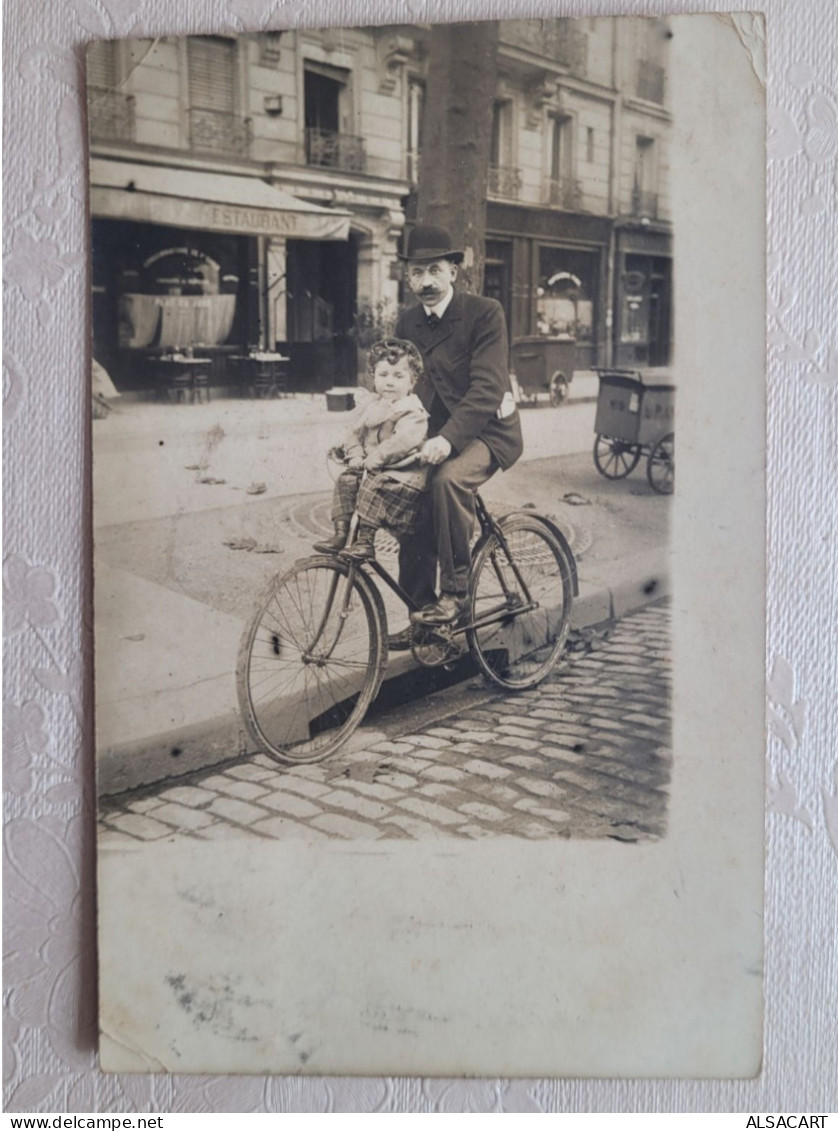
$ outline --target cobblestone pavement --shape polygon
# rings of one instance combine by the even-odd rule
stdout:
[[[479,696],[480,702],[415,731],[364,747],[339,751],[321,764],[284,768],[261,755],[151,788],[102,800],[101,836],[107,844],[158,840],[178,834],[206,840],[246,834],[270,838],[411,839],[450,836],[478,839],[495,833],[533,839],[561,836],[638,841],[663,836],[666,826],[671,750],[669,608],[664,601],[620,621],[595,650],[571,653],[542,685],[525,693]]]

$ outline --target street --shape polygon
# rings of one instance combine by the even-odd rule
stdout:
[[[96,422],[94,468],[95,508],[96,644],[99,654],[118,656],[120,661],[97,669],[97,733],[100,792],[111,795],[216,765],[246,750],[236,694],[236,658],[241,636],[255,602],[270,580],[312,553],[312,544],[330,532],[331,481],[325,453],[346,431],[347,415],[327,412],[324,398],[299,397],[266,401],[219,399],[206,404],[125,403],[114,416]],[[533,508],[551,517],[563,532],[578,563],[580,582],[573,623],[577,627],[609,621],[666,595],[670,500],[651,491],[642,466],[624,480],[607,480],[598,474],[591,455],[595,406],[588,398],[597,378],[578,377],[581,400],[561,407],[528,407],[521,412],[526,454],[510,471],[492,477],[481,494],[494,514]],[[384,595],[389,631],[396,632],[408,622],[405,607],[387,590]],[[396,541],[383,530],[377,540],[377,554],[387,568],[395,571]],[[389,660],[387,681],[406,677],[411,657],[396,653]],[[387,685],[379,700],[393,705]]]
[[[543,685],[520,694],[494,694],[477,678],[458,691],[457,710],[407,731],[390,726],[386,737],[363,728],[345,748],[319,764],[283,768],[260,754],[151,788],[102,799],[101,842],[111,846],[183,836],[207,841],[247,835],[265,838],[418,839],[450,836],[473,839],[497,834],[534,839],[555,837],[610,838],[629,843],[657,838],[665,834],[671,757],[669,607],[664,601],[623,619],[596,648],[569,653]]]

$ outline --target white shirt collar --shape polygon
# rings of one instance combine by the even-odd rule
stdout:
[[[433,312],[441,319],[453,299],[454,291],[452,286],[445,297],[436,305],[432,307],[428,307],[423,304],[423,308],[427,317]]]

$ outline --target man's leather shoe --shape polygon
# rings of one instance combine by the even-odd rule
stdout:
[[[391,651],[406,651],[411,647],[412,637],[412,630],[408,627],[388,637],[388,649]]]
[[[419,610],[411,615],[411,621],[415,624],[430,625],[453,624],[468,610],[468,598],[450,594],[442,594],[438,601]]]

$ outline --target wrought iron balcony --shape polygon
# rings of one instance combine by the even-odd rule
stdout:
[[[658,194],[637,189],[632,192],[632,215],[639,218],[653,219],[657,219],[658,215]]]
[[[111,89],[91,86],[88,90],[89,127],[91,139],[95,141],[108,140],[135,140],[135,104],[134,97]]]
[[[243,156],[248,156],[251,137],[250,120],[241,118],[231,113],[201,108],[192,108],[188,112],[190,148],[197,151]]]
[[[488,195],[496,199],[515,200],[519,198],[522,182],[519,168],[494,165],[489,165]]]
[[[570,176],[556,179],[549,179],[546,183],[546,201],[550,206],[570,211],[581,211],[583,202],[583,197],[580,182]]]
[[[363,137],[315,128],[306,128],[305,133],[306,164],[333,168],[348,172],[363,173],[366,168],[366,155]]]
[[[502,20],[500,27],[501,42],[548,58],[565,67],[578,76],[584,77],[587,72],[588,36],[578,28],[580,21],[569,18],[535,20]]]
[[[664,68],[645,60],[638,60],[637,67],[637,82],[636,91],[637,97],[663,106],[664,98],[665,74]]]

